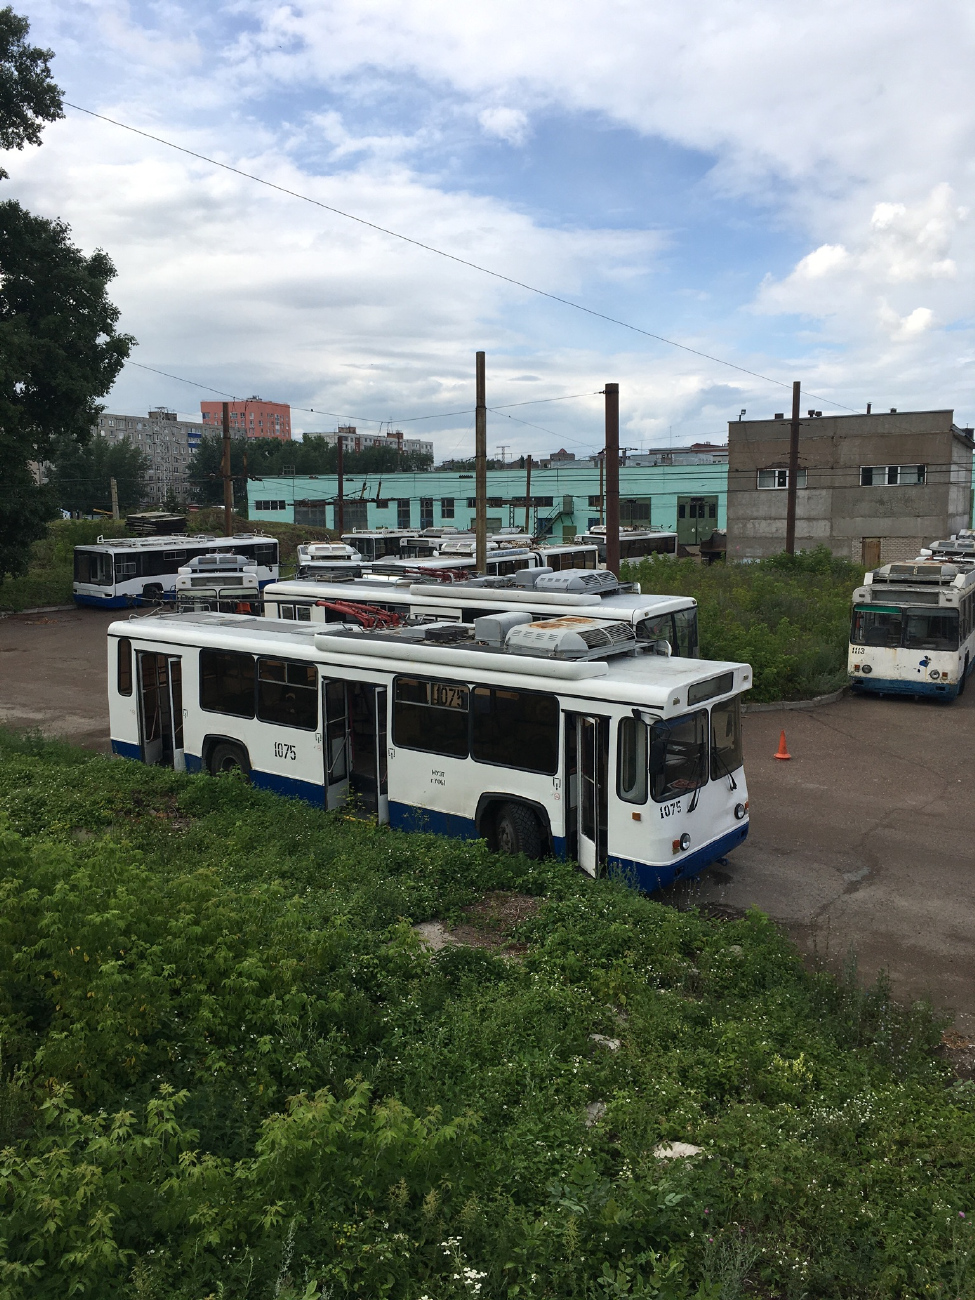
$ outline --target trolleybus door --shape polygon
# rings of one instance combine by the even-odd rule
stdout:
[[[323,706],[325,807],[329,810],[343,806],[348,796],[349,791],[350,745],[348,705],[345,680],[325,679],[323,683]]]
[[[609,720],[599,716],[566,714],[567,772],[568,781],[567,834],[568,845],[582,868],[594,877],[606,857],[607,815],[607,789]]]
[[[170,765],[180,771],[185,770],[183,742],[183,713],[180,657],[145,651],[138,651],[138,664],[141,744],[144,762],[151,765]]]
[[[377,771],[377,820],[381,825],[389,822],[388,787],[387,688],[378,686],[375,692],[376,767]]]

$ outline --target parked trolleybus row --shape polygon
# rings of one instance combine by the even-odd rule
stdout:
[[[748,831],[748,800],[741,750],[740,696],[752,683],[746,664],[710,662],[656,653],[657,643],[639,639],[634,622],[589,617],[585,604],[557,617],[537,619],[530,604],[516,608],[493,607],[470,622],[439,620],[379,629],[203,612],[152,615],[113,623],[109,630],[109,685],[112,749],[117,754],[190,771],[240,769],[259,785],[331,809],[347,804],[393,827],[488,839],[498,850],[572,857],[591,875],[609,868],[647,891],[699,870],[741,843]]]

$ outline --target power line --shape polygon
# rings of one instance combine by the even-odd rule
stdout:
[[[791,383],[768,376],[611,316],[584,305],[552,293],[378,224],[246,171],[184,147],[165,138],[64,100],[66,106],[94,118],[116,126],[204,162],[329,212],[453,262],[609,323],[776,386],[791,388]],[[808,397],[848,411],[854,410],[832,400],[810,393]]]

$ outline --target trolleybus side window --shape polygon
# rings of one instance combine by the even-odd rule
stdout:
[[[626,716],[619,722],[618,737],[617,787],[619,797],[626,802],[641,804],[646,803],[648,791],[648,769],[647,726],[641,719]]]
[[[673,615],[675,627],[676,641],[675,650],[676,654],[682,657],[697,657],[698,653],[697,630],[697,609],[678,610]]]
[[[736,697],[714,706],[711,711],[711,779],[715,780],[733,773],[743,765],[740,699]]]
[[[904,644],[907,648],[929,650],[958,650],[959,615],[957,610],[942,609],[936,612],[910,610],[906,612],[906,622],[904,638]]]
[[[556,696],[534,692],[518,691],[500,687],[474,687],[471,711],[471,755],[477,761],[537,772],[553,774],[558,770],[559,754],[559,708]]]
[[[254,715],[254,660],[252,655],[234,652],[203,649],[200,653],[200,708],[206,710],[251,719]]]
[[[393,712],[393,743],[398,746],[460,758],[468,758],[468,723],[469,691],[467,686],[445,681],[399,677],[395,681]]]
[[[313,730],[318,726],[318,697],[316,668],[311,664],[261,657],[258,661],[257,692],[257,716],[262,721]]]
[[[127,638],[120,638],[118,643],[117,660],[117,685],[118,693],[122,695],[132,695],[132,653],[131,640]]]
[[[901,646],[902,610],[896,607],[862,608],[854,609],[851,641],[855,644],[874,647],[889,648]]]
[[[708,715],[705,709],[677,718],[657,722],[652,725],[649,761],[652,798],[659,803],[674,799],[705,784],[708,778],[708,769],[705,746]]]

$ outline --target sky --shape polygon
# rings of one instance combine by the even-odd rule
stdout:
[[[294,430],[394,427],[434,441],[437,458],[473,454],[474,352],[487,352],[488,454],[590,453],[602,443],[602,385],[620,383],[621,442],[634,449],[727,439],[727,420],[789,411],[793,379],[803,384],[802,410],[955,409],[956,423],[975,424],[975,100],[968,89],[975,45],[975,7],[950,0],[715,0],[493,1],[389,0],[198,0],[190,6],[171,0],[19,0],[34,42],[54,49],[53,73],[72,107],[38,147],[5,156],[1,196],[67,222],[82,249],[104,248],[118,268],[111,294],[138,346],[104,405],[132,414],[163,404],[198,419],[200,399],[256,395],[292,403]],[[78,111],[99,113],[313,199],[319,207]],[[498,273],[493,277],[338,214],[331,207]]]

